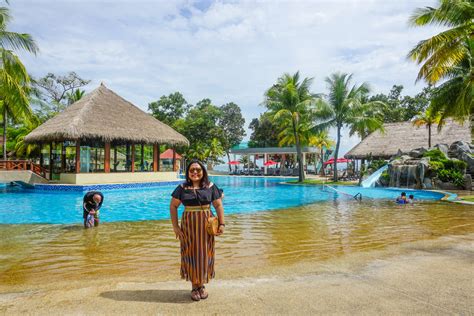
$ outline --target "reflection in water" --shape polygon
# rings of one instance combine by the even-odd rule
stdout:
[[[358,202],[341,200],[335,200],[292,209],[227,216],[226,234],[217,239],[217,275],[221,272],[232,276],[246,269],[258,269],[262,267],[273,267],[307,261],[315,262],[338,257],[351,253],[384,248],[390,245],[436,237],[449,234],[466,234],[474,232],[474,215],[473,206],[434,202],[411,205],[397,205],[391,202],[373,201]],[[23,286],[67,280],[79,281],[97,278],[124,276],[145,279],[149,276],[175,280],[179,275],[179,243],[173,236],[170,221],[145,221],[105,223],[95,229],[84,230],[79,222],[76,226],[66,225],[3,225],[0,246],[0,284],[4,285],[3,291],[15,286]]]

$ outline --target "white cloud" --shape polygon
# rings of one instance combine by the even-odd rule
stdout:
[[[92,79],[90,90],[103,81],[114,91],[146,110],[148,103],[174,91],[181,91],[189,102],[194,103],[207,96],[218,105],[232,101],[240,105],[248,123],[265,109],[259,105],[262,101],[264,92],[282,73],[300,70],[302,75],[315,78],[313,88],[315,92],[325,92],[324,78],[335,71],[354,73],[354,82],[369,81],[375,93],[387,93],[393,84],[404,84],[406,93],[413,94],[421,90],[423,85],[414,86],[418,66],[406,60],[407,51],[418,41],[438,31],[431,28],[412,29],[407,26],[407,19],[415,8],[434,4],[432,0],[378,1],[361,0],[315,1],[222,1],[215,2],[171,1],[76,1],[12,1],[11,7],[14,20],[11,29],[32,34],[37,41],[41,51],[37,57],[21,54],[29,71],[35,76],[44,76],[47,72],[60,73],[75,71],[85,78]],[[343,153],[358,140],[344,136]]]

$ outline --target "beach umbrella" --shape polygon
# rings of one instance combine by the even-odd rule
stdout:
[[[227,163],[230,165],[238,165],[241,163],[238,161],[234,160]]]
[[[265,165],[263,166],[269,166],[274,165],[279,163],[271,160],[269,160],[263,164]]]
[[[337,161],[337,163],[346,163],[351,161],[350,159],[342,158],[338,158]],[[333,164],[334,162],[334,158],[329,159],[328,161],[324,162],[324,165]]]

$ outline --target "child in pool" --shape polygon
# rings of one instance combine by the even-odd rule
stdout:
[[[408,202],[406,196],[406,192],[402,192],[400,196],[398,198],[397,196],[396,203],[399,204],[407,204]]]

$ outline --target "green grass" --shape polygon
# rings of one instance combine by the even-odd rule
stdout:
[[[465,201],[474,202],[474,195],[469,195],[471,196],[461,196],[460,198]]]
[[[326,184],[329,185],[356,185],[358,184],[354,182],[340,181],[328,181],[312,179],[306,179],[301,183],[299,183],[298,180],[293,180],[287,181],[287,183],[292,184],[301,184],[320,185]]]

